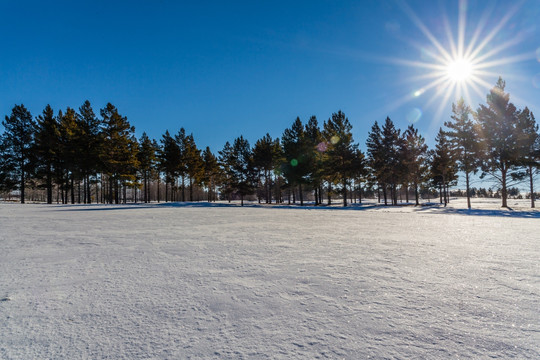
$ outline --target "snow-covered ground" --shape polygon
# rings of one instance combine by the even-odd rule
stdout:
[[[498,200],[472,201],[477,210],[465,210],[461,199],[447,208],[358,206],[346,209],[252,206],[242,208],[223,204],[164,204],[112,206],[0,204],[0,359],[75,359],[288,358],[401,358],[521,358],[540,359],[540,212],[528,210],[526,200],[508,203],[521,211],[500,210]]]

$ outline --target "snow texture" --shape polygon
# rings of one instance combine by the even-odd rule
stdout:
[[[540,359],[540,212],[500,210],[494,202],[477,203],[480,209],[468,211],[462,205],[445,209],[438,207],[387,207],[364,205],[346,209],[254,206],[242,207],[221,204],[87,205],[0,204],[0,359],[180,359],[189,358],[280,359],[301,358],[392,359],[501,358]]]

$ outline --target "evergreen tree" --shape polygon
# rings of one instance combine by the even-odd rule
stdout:
[[[266,203],[271,203],[272,196],[271,193],[271,175],[276,163],[275,141],[268,133],[262,138],[256,141],[253,151],[253,155],[254,165],[258,172],[259,180],[262,176],[264,180],[264,196]]]
[[[403,160],[409,182],[412,182],[415,192],[415,205],[419,206],[419,187],[423,182],[426,176],[427,166],[426,168],[427,158],[427,146],[422,135],[419,134],[417,129],[411,123],[404,134],[403,148],[405,148]]]
[[[53,110],[48,104],[43,111],[43,113],[37,117],[37,124],[35,138],[35,149],[34,149],[37,160],[37,168],[36,175],[40,178],[45,177],[45,182],[47,203],[52,205],[53,189],[54,165],[59,154],[59,136],[60,138],[59,126]]]
[[[378,188],[378,192],[380,195],[380,189],[383,189],[385,205],[387,205],[386,191],[387,185],[387,178],[385,162],[386,159],[382,143],[383,136],[382,131],[377,121],[375,121],[368,136],[366,143],[367,149],[367,165],[369,169],[369,175],[372,183],[377,183]]]
[[[125,186],[127,182],[135,179],[135,169],[138,165],[137,158],[138,147],[135,141],[134,134],[135,129],[129,123],[126,117],[120,115],[116,107],[109,102],[100,112],[103,120],[103,150],[101,157],[105,172],[109,178],[109,203],[114,202],[118,204],[120,201],[120,192],[121,186]]]
[[[22,104],[13,106],[11,116],[6,116],[2,124],[4,128],[4,132],[0,140],[2,151],[2,164],[3,170],[8,171],[3,177],[4,185],[5,186],[11,183],[10,179],[17,179],[21,203],[25,203],[25,190],[28,174],[31,170],[32,151],[34,144],[34,138],[36,125],[30,112]]]
[[[203,172],[202,183],[207,187],[208,193],[208,202],[212,201],[214,197],[214,189],[219,178],[219,166],[218,161],[216,157],[211,151],[209,147],[206,147],[202,154],[203,166]]]
[[[538,133],[538,125],[535,120],[533,113],[526,107],[518,114],[518,123],[517,127],[518,131],[518,145],[520,152],[519,160],[518,161],[519,165],[525,168],[525,173],[518,177],[523,177],[528,176],[529,180],[531,203],[531,207],[535,209],[534,175],[540,171],[540,136]]]
[[[220,182],[221,184],[221,193],[226,196],[228,201],[231,202],[231,196],[234,190],[233,177],[233,167],[234,163],[233,148],[227,140],[222,150],[218,152],[219,155],[218,160],[221,170],[222,178]]]
[[[241,204],[243,207],[243,201],[245,196],[253,193],[256,185],[257,176],[257,172],[254,166],[252,152],[248,141],[241,136],[235,139],[232,149],[231,157],[230,161],[231,165],[230,170],[230,176],[234,189],[237,191],[241,198]]]
[[[466,187],[467,205],[469,209],[471,208],[470,193],[470,173],[476,173],[480,164],[479,159],[479,148],[478,144],[479,138],[477,128],[470,118],[471,111],[470,107],[466,105],[462,97],[456,104],[452,104],[452,110],[453,114],[451,117],[453,121],[449,122],[445,122],[445,126],[451,130],[447,134],[457,161],[459,166],[459,170],[464,171],[466,182]]]
[[[393,205],[397,205],[397,185],[403,172],[402,160],[401,156],[402,142],[403,141],[400,135],[400,130],[395,128],[394,124],[388,116],[382,128],[381,148],[383,157],[383,173],[384,183],[390,185],[392,201]],[[385,206],[386,204],[386,188],[382,188],[385,195]]]
[[[322,203],[322,185],[325,174],[324,170],[327,157],[326,155],[327,145],[324,141],[322,133],[319,127],[317,119],[315,116],[311,116],[308,122],[305,126],[305,135],[310,156],[311,174],[310,178],[312,187],[314,191],[315,205],[318,205]]]
[[[59,145],[60,155],[59,163],[63,164],[57,168],[61,173],[60,180],[64,190],[63,203],[68,203],[68,193],[71,193],[71,203],[74,204],[75,200],[74,183],[76,178],[80,175],[80,168],[79,157],[82,149],[80,147],[81,134],[75,110],[69,107],[68,106],[65,113],[61,113],[59,117],[60,147]]]
[[[162,137],[161,142],[162,146],[159,158],[160,162],[160,168],[164,171],[165,175],[165,201],[169,201],[168,190],[170,188],[172,188],[176,181],[178,175],[179,165],[181,161],[181,152],[180,148],[174,138],[170,134],[168,129]]]
[[[342,185],[343,201],[343,206],[347,207],[347,189],[350,179],[354,178],[359,172],[363,164],[363,154],[358,152],[358,145],[353,143],[352,131],[352,126],[343,112],[339,111],[331,115],[333,116],[324,123],[324,133],[325,138],[330,140],[327,151],[328,166],[334,173],[337,180]]]
[[[17,188],[18,181],[16,177],[15,166],[10,155],[9,145],[4,136],[0,136],[0,194],[5,193],[9,194],[13,190]]]
[[[284,153],[284,161],[281,168],[283,176],[286,178],[288,184],[292,189],[298,185],[300,205],[303,205],[303,192],[302,185],[309,183],[312,170],[312,153],[304,131],[304,126],[298,116],[290,128],[285,130],[281,139]]]
[[[194,185],[199,186],[201,183],[203,178],[204,172],[203,162],[200,151],[197,147],[192,133],[185,137],[185,154],[184,156],[187,169],[187,173],[189,178],[189,191],[190,201],[193,201],[193,189]]]
[[[441,202],[446,206],[449,201],[448,192],[448,187],[457,180],[457,165],[455,161],[455,156],[451,145],[444,131],[440,129],[436,138],[436,145],[435,149],[431,154],[431,176],[435,185],[439,187],[439,193],[441,198]]]
[[[187,163],[187,156],[186,152],[187,140],[185,130],[184,128],[181,128],[175,137],[175,140],[180,150],[180,157],[179,162],[177,165],[178,174],[181,178],[182,202],[186,202],[185,191],[185,179],[188,174]]]
[[[519,113],[515,106],[509,101],[509,94],[504,92],[505,88],[505,82],[499,77],[497,84],[492,88],[487,96],[487,105],[480,105],[476,113],[477,120],[480,126],[480,138],[483,149],[482,164],[482,177],[488,175],[499,183],[501,187],[502,201],[502,207],[507,207],[507,198],[508,176],[516,171],[519,158],[518,131],[517,133],[518,117]]]
[[[143,201],[146,203],[150,202],[150,194],[149,189],[150,181],[152,176],[152,172],[155,166],[157,158],[156,155],[156,149],[151,139],[147,135],[145,131],[141,137],[139,143],[139,150],[137,155],[139,164],[139,169],[143,183]]]
[[[96,176],[101,167],[100,161],[100,157],[102,142],[102,136],[101,131],[102,123],[95,114],[89,101],[87,99],[79,109],[77,119],[79,131],[78,146],[80,150],[79,159],[79,164],[84,183],[84,203],[91,203],[91,178]]]

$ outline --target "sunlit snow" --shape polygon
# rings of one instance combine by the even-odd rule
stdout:
[[[458,208],[357,206],[327,209],[291,207],[239,206],[197,204],[107,205],[34,205],[0,204],[0,359],[47,359],[112,358],[116,359],[239,358],[309,358],[491,358],[540,359],[540,213],[527,210],[501,210],[496,202],[472,202],[479,210],[465,211],[463,201]]]

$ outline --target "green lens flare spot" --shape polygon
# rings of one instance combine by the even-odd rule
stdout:
[[[296,167],[298,164],[298,160],[296,159],[292,159],[290,162],[291,166]]]

